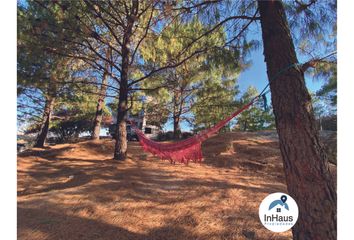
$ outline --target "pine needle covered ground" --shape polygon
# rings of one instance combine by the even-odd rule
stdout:
[[[128,160],[121,162],[111,160],[114,141],[107,139],[96,142],[86,141],[74,144],[65,144],[48,147],[46,150],[32,149],[18,155],[18,239],[68,239],[72,240],[85,239],[162,239],[280,239],[291,239],[291,231],[279,234],[268,231],[260,223],[258,217],[258,207],[262,199],[270,193],[279,191],[286,192],[286,188],[277,140],[267,133],[260,134],[252,133],[227,133],[216,136],[205,142],[203,146],[205,161],[201,164],[191,163],[187,166],[182,164],[171,165],[168,161],[161,161],[144,152],[137,142],[130,142]]]

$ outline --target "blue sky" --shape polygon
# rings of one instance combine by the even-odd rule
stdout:
[[[238,80],[241,92],[242,93],[250,86],[255,86],[259,92],[268,84],[268,79],[266,69],[266,64],[264,61],[263,49],[261,33],[261,28],[259,24],[255,23],[250,26],[250,29],[247,35],[247,39],[253,39],[260,42],[260,47],[253,50],[250,54],[249,60],[251,60],[251,65],[249,68],[242,72]],[[323,85],[323,81],[318,80],[314,81],[311,77],[305,75],[305,79],[307,87],[310,92],[316,92]],[[298,52],[297,53],[298,61],[301,63],[307,62],[309,60],[309,56],[305,56]],[[320,52],[322,52],[322,48]]]
[[[265,87],[268,81],[266,70],[266,65],[264,61],[264,57],[262,51],[264,50],[261,48],[253,51],[251,54],[252,65],[247,69],[243,72],[241,74],[239,78],[239,84],[241,92],[243,92],[251,85],[255,87],[260,91]],[[322,86],[323,82],[319,80],[314,80],[307,76],[306,79],[306,85],[310,92],[314,92],[318,90]],[[300,62],[306,61],[306,59],[299,57]]]

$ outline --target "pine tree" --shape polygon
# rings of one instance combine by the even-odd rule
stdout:
[[[64,80],[68,75],[68,70],[59,66],[68,64],[68,59],[43,50],[43,45],[55,45],[55,37],[61,33],[58,28],[49,30],[57,34],[49,35],[46,34],[51,26],[50,23],[59,21],[60,16],[56,15],[47,15],[43,9],[30,2],[27,7],[19,6],[18,17],[18,94],[23,98],[31,98],[32,102],[38,104],[37,106],[31,106],[25,105],[25,112],[30,113],[34,111],[30,109],[35,107],[37,112],[43,114],[40,118],[38,128],[39,132],[34,147],[43,147],[47,136],[51,120],[52,113],[58,93],[60,89],[58,82]],[[20,112],[23,105],[19,104]],[[44,104],[41,102],[44,98]],[[32,93],[25,94],[29,91]],[[37,109],[41,107],[44,109]],[[37,33],[43,33],[41,35]],[[32,100],[36,98],[34,102]]]
[[[178,19],[163,31],[145,43],[142,51],[142,55],[145,61],[149,64],[164,64],[174,59],[183,59],[196,49],[203,47],[208,47],[211,49],[206,53],[192,58],[187,62],[175,68],[166,70],[157,76],[150,79],[151,80],[142,84],[145,89],[151,89],[147,94],[165,91],[169,93],[163,98],[159,97],[159,102],[168,112],[173,121],[173,131],[175,140],[181,138],[181,130],[180,125],[182,121],[186,121],[193,125],[193,113],[199,114],[201,110],[206,103],[206,99],[200,102],[201,98],[196,98],[207,91],[212,95],[212,91],[219,91],[228,90],[228,85],[234,83],[237,76],[241,69],[239,64],[240,60],[239,52],[232,49],[221,49],[215,47],[225,44],[225,34],[222,28],[214,32],[208,37],[197,42],[187,51],[181,55],[180,52],[188,46],[195,35],[199,35],[206,31],[208,26],[204,26],[198,18],[194,18],[189,22],[185,23]],[[219,102],[223,100],[221,98],[221,93],[214,93],[219,95]],[[193,110],[196,104],[198,104],[198,111]],[[226,103],[224,107],[229,108]],[[229,97],[233,94],[229,92]],[[219,88],[215,87],[218,84]]]

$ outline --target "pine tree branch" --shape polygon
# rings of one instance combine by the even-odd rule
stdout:
[[[166,65],[162,67],[152,70],[144,76],[136,80],[133,81],[128,85],[131,86],[144,80],[148,78],[157,73],[170,68],[174,68],[179,66],[188,60],[197,55],[201,53],[206,51],[207,49],[208,48],[204,48],[200,50],[197,50],[193,53],[179,62]]]
[[[296,12],[300,12],[305,10],[318,1],[316,0],[312,0],[308,3],[305,3],[301,1],[297,0],[294,1],[299,5],[296,10],[298,11]]]
[[[63,85],[70,84],[81,84],[100,86],[104,86],[113,90],[118,93],[119,92],[119,88],[115,87],[111,85],[98,82],[82,81],[65,81],[63,82],[57,82],[60,84],[65,84]]]
[[[137,44],[134,50],[131,58],[130,65],[133,63],[135,56],[136,53],[142,42],[146,37],[150,28],[151,21],[153,16],[154,10],[154,8],[152,8],[151,12],[147,25],[145,29],[144,34],[140,39]]]
[[[172,10],[177,10],[177,11],[181,10],[185,10],[185,11],[189,12],[193,9],[202,7],[203,6],[211,4],[215,4],[220,2],[223,0],[205,0],[205,1],[198,3],[188,7],[186,6],[182,6],[184,5],[180,6],[182,7],[172,8]]]
[[[42,117],[39,116],[29,112],[19,109],[17,109],[18,112],[28,115],[35,118],[34,120],[38,122],[42,122]],[[19,115],[18,117],[20,117]]]
[[[115,33],[112,27],[108,24],[106,20],[102,15],[101,13],[97,11],[93,4],[88,1],[89,0],[84,0],[84,1],[90,9],[94,11],[95,15],[101,20],[108,29],[114,38],[120,46],[122,46],[122,42],[120,41],[118,37]],[[119,54],[121,55],[120,51]],[[117,27],[116,25],[115,27]]]

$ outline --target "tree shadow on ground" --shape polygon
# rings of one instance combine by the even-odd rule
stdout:
[[[165,215],[158,226],[147,228],[143,233],[133,226],[126,228],[122,227],[124,222],[107,221],[90,216],[86,217],[80,216],[74,213],[68,213],[66,208],[62,208],[63,206],[54,205],[50,202],[42,202],[41,208],[31,208],[22,206],[22,203],[18,208],[18,225],[17,232],[19,240],[34,239],[49,239],[51,240],[64,239],[76,240],[81,239],[91,239],[106,240],[110,239],[129,240],[162,240],[169,239],[173,240],[196,239],[232,239],[236,240],[268,239],[285,240],[290,238],[271,233],[265,229],[259,229],[261,225],[258,221],[253,221],[259,217],[255,212],[246,205],[241,209],[229,212],[227,216],[215,216],[215,218],[222,220],[219,230],[214,230],[212,222],[208,230],[209,225],[204,223],[197,219],[195,214],[189,212],[172,216],[170,215]],[[202,232],[195,231],[200,227],[204,228]],[[254,212],[250,215],[250,211]]]
[[[54,151],[50,154],[43,154],[31,165],[26,168],[19,170],[21,186],[25,186],[25,191],[19,194],[18,212],[19,222],[19,239],[190,239],[223,239],[232,239],[230,233],[232,225],[225,225],[225,233],[217,233],[206,236],[193,231],[193,227],[198,227],[198,215],[211,209],[218,209],[218,204],[229,201],[228,192],[232,191],[240,193],[246,192],[253,196],[262,196],[269,192],[286,191],[283,184],[275,182],[262,181],[257,185],[249,184],[249,175],[255,178],[262,178],[254,173],[245,172],[223,171],[219,169],[202,167],[205,172],[194,175],[194,170],[198,171],[198,166],[175,166],[171,168],[169,163],[160,161],[154,162],[149,154],[145,160],[138,160],[139,156],[146,155],[138,144],[134,143],[129,146],[131,159],[124,162],[109,160],[106,156],[103,160],[100,155],[89,155],[85,158],[77,158],[69,152]],[[128,218],[137,220],[140,224],[144,224],[145,214],[159,214],[167,217],[156,227],[148,229],[144,233],[137,231],[133,232],[124,221]],[[114,220],[102,219],[103,214],[116,214],[120,219],[118,223]],[[253,233],[246,233],[235,239],[246,239],[245,234],[250,237]],[[177,206],[188,206],[180,212]],[[95,215],[96,208],[105,210]],[[193,207],[194,215],[189,212],[189,206]],[[90,145],[91,154],[97,149]],[[240,211],[236,209],[234,215],[240,215]],[[179,214],[174,215],[174,207]],[[136,215],[143,220],[132,217]],[[57,157],[53,158],[54,152]],[[30,162],[31,158],[25,160]]]
[[[230,169],[236,168],[259,173],[271,172],[275,169],[269,169],[269,166],[277,165],[277,168],[282,168],[282,164],[280,156],[280,153],[277,142],[273,142],[248,140],[243,139],[235,142],[234,139],[221,139],[217,136],[204,142],[202,146],[204,159],[204,163],[214,167]]]
[[[107,240],[115,239],[124,240],[145,240],[149,239],[153,240],[178,239],[197,239],[193,233],[182,227],[177,225],[175,221],[168,221],[163,226],[152,229],[145,234],[132,232],[116,225],[113,225],[99,220],[64,214],[65,211],[57,208],[53,210],[18,207],[18,226],[17,230],[18,238],[22,240],[29,239],[34,239],[34,237],[38,236],[42,239],[48,239],[52,240],[61,239],[79,240],[84,239]],[[181,220],[190,219],[190,216],[187,216]]]
[[[161,169],[157,172],[155,168],[150,168],[148,163],[152,160],[138,160],[128,168],[121,169],[120,167],[124,162],[108,160],[75,159],[68,157],[59,157],[57,161],[53,161],[53,156],[61,153],[55,149],[55,151],[47,154],[41,154],[42,161],[39,161],[26,171],[19,170],[19,173],[31,176],[35,181],[24,183],[25,187],[18,192],[18,196],[23,196],[40,193],[77,187],[83,187],[87,193],[95,195],[96,192],[105,191],[110,194],[100,200],[110,202],[114,196],[114,192],[119,191],[129,191],[129,193],[124,197],[138,201],[142,200],[158,202],[162,204],[171,204],[179,202],[182,196],[184,200],[191,201],[207,194],[210,194],[221,189],[243,189],[241,190],[263,193],[279,190],[280,186],[276,184],[263,184],[258,187],[241,184],[243,183],[230,183],[227,179],[223,180],[207,177],[201,178],[190,176],[186,178],[181,178],[172,172]],[[253,171],[263,170],[263,166],[256,162],[243,162],[233,166],[242,166]],[[140,147],[133,145],[131,149],[137,148],[140,151],[134,156],[143,154]],[[103,180],[99,183],[89,184],[94,179],[98,179]],[[238,174],[237,178],[242,181],[242,176]],[[200,187],[201,191],[194,191],[192,190]],[[76,165],[79,163],[84,163],[86,164]],[[66,147],[61,151],[66,151]]]
[[[54,159],[65,152],[72,150],[75,147],[66,146],[68,147],[57,148],[59,149],[54,149],[50,147],[46,147],[42,149],[34,148],[36,149],[29,149],[23,152],[19,153],[18,152],[18,157],[27,157],[32,156],[37,157],[41,157],[49,159]]]
[[[39,186],[39,188],[29,187],[17,192],[17,196],[23,196],[40,193],[43,193],[56,190],[61,190],[65,189],[72,188],[84,185],[88,183],[92,180],[92,176],[90,176],[81,171],[74,171],[70,168],[63,168],[58,172],[53,173],[55,174],[46,174],[46,177],[45,177],[37,172],[28,173],[33,176],[37,176],[44,181],[48,178],[52,179],[55,178],[65,178],[58,182],[48,184],[44,184]]]

